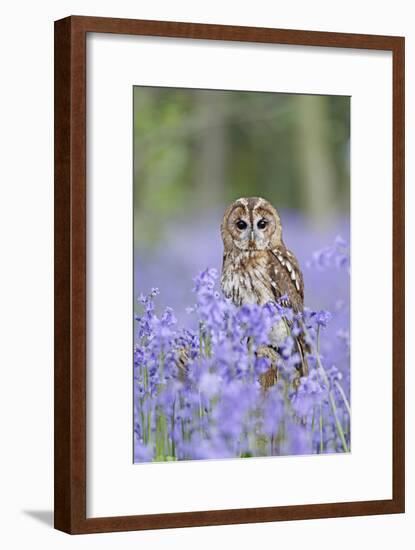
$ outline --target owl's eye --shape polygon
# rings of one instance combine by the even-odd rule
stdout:
[[[238,220],[236,223],[236,225],[239,230],[243,230],[247,228],[247,224],[246,222],[242,220]]]
[[[266,227],[268,222],[264,219],[262,219],[258,221],[257,226],[258,228],[262,230],[263,229]]]

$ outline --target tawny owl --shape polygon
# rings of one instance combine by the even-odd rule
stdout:
[[[235,305],[252,304],[264,305],[285,295],[288,299],[288,305],[296,312],[303,311],[304,291],[303,276],[296,258],[283,242],[281,221],[277,210],[265,199],[257,197],[237,199],[225,212],[221,227],[224,250],[221,284],[224,295],[232,300]],[[288,334],[289,326],[286,321],[281,321],[270,333],[270,347],[277,349]],[[300,336],[295,339],[301,359],[300,375],[305,377],[308,373],[305,342]]]

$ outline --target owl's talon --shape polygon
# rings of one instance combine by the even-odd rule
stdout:
[[[270,360],[271,364],[270,368],[264,373],[259,376],[259,380],[261,387],[265,390],[274,385],[278,382],[278,369],[279,355],[275,348],[271,346],[266,345],[262,345],[257,348],[256,355],[259,358],[266,358]]]
[[[278,369],[275,367],[270,367],[266,372],[261,374],[259,377],[259,381],[262,388],[265,391],[269,388],[275,385],[278,381]]]

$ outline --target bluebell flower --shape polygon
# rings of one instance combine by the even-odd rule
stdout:
[[[218,272],[207,268],[194,279],[195,304],[189,313],[195,322],[193,328],[181,326],[172,308],[167,307],[159,315],[155,303],[160,294],[154,287],[147,296],[139,297],[140,312],[136,314],[136,342],[134,348],[134,411],[135,461],[241,457],[326,452],[343,452],[344,446],[337,430],[329,400],[329,392],[333,392],[338,417],[345,430],[345,437],[350,441],[350,421],[345,400],[349,398],[350,380],[348,369],[349,339],[347,301],[343,300],[339,307],[333,307],[332,311],[307,309],[301,314],[293,312],[284,299],[261,306],[248,304],[238,309],[223,296],[218,287]],[[278,348],[278,382],[264,393],[259,380],[273,366],[270,359],[256,354],[259,346],[268,346],[271,329],[283,316],[289,323],[292,332]],[[334,245],[318,252],[315,257],[317,269],[342,268],[348,261],[347,244],[339,237]],[[309,346],[308,358],[309,376],[298,380],[298,367],[301,360],[294,338],[303,337]],[[337,335],[335,339],[320,337],[320,350],[316,348],[320,326],[326,329],[324,334]],[[331,367],[325,367],[325,377],[321,374],[322,363]]]

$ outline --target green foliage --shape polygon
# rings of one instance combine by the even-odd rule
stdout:
[[[280,208],[300,210],[316,220],[321,220],[337,211],[349,209],[349,172],[350,98],[342,96],[309,96],[256,92],[213,91],[169,88],[134,87],[134,198],[136,243],[150,246],[160,240],[173,221],[193,210],[222,208],[239,196],[254,195],[264,196]]]

